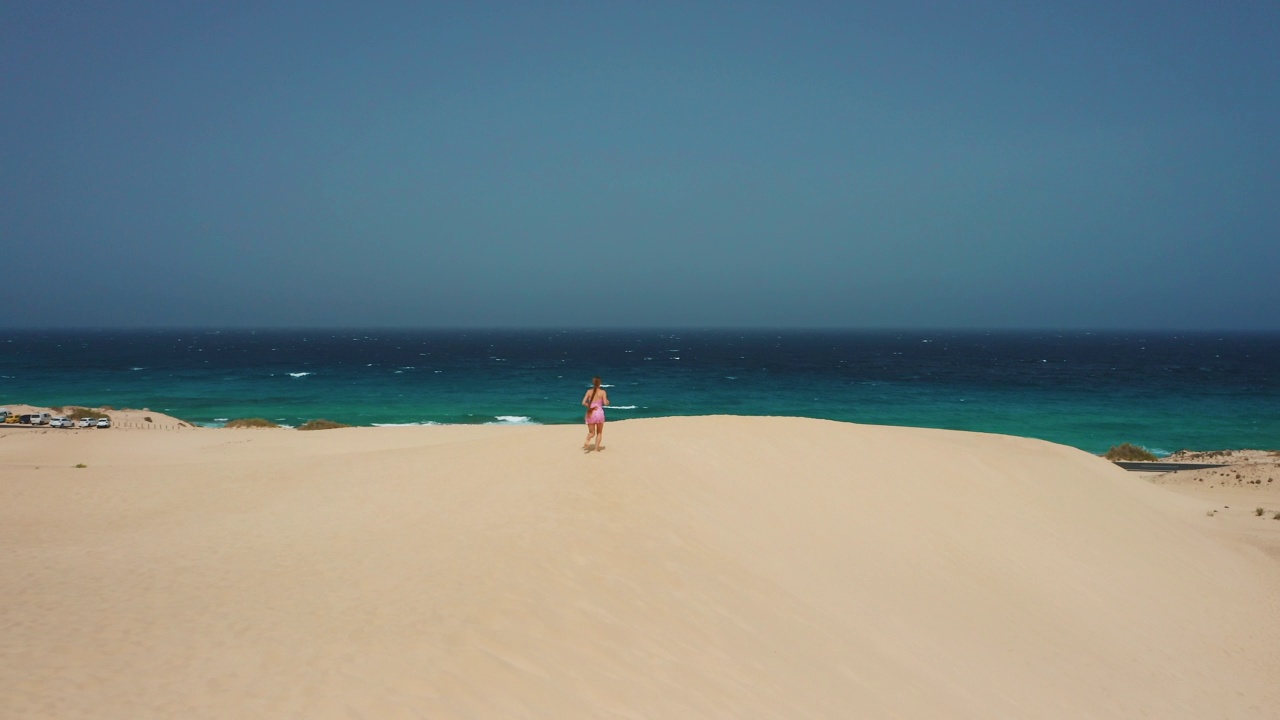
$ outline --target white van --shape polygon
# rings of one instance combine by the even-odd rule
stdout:
[[[10,410],[7,408],[0,408],[0,422],[5,422],[11,414]]]
[[[49,425],[52,417],[50,413],[45,412],[31,413],[31,425]]]

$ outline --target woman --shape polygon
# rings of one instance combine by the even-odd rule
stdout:
[[[601,386],[601,377],[593,377],[593,386],[583,398],[582,405],[587,408],[585,421],[588,428],[588,435],[583,447],[584,450],[589,451],[593,436],[595,438],[596,450],[603,450],[602,442],[603,426],[605,419],[604,406],[609,405],[607,393]]]

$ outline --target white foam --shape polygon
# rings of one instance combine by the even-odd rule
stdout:
[[[422,422],[398,423],[373,423],[373,427],[405,427],[432,426],[440,425],[442,424],[434,421],[420,421]]]
[[[131,367],[130,369],[133,371],[137,371],[147,369],[146,367]]]
[[[614,406],[612,405],[607,407],[608,410],[625,410],[636,409],[639,407],[634,405],[630,406]]]
[[[287,373],[292,377],[297,378],[304,377],[315,373],[309,372],[300,372],[296,373]]]
[[[497,422],[489,423],[484,424],[537,424],[532,422],[531,418],[527,416],[496,416],[495,418]]]

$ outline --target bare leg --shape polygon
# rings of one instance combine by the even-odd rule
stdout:
[[[596,430],[596,450],[599,451],[604,449],[604,446],[602,445],[603,437],[603,423],[602,423],[595,426]]]
[[[592,425],[588,425],[588,434],[583,446],[583,450],[589,450],[592,439],[595,434],[595,427]]]

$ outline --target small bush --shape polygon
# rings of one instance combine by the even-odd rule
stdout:
[[[87,468],[87,465],[83,463],[78,463],[75,467],[80,469]]]
[[[1265,512],[1265,511],[1262,507],[1258,507],[1257,509],[1256,507],[1255,514],[1258,516],[1262,516]]]
[[[279,425],[263,418],[238,418],[227,422],[224,427],[229,428],[279,428]]]
[[[350,425],[324,419],[316,419],[307,422],[297,428],[299,430],[318,430],[333,429],[351,427]]]
[[[1280,510],[1273,515],[1273,519],[1278,520],[1280,520]]]
[[[1144,448],[1127,443],[1124,443],[1120,445],[1111,447],[1104,456],[1107,459],[1113,461],[1156,461],[1158,458]]]
[[[153,422],[153,419],[149,416],[144,416],[144,421],[149,423]]]
[[[97,419],[104,416],[103,412],[83,407],[67,407],[63,414],[67,417],[73,420],[79,420],[87,418],[92,419]]]

